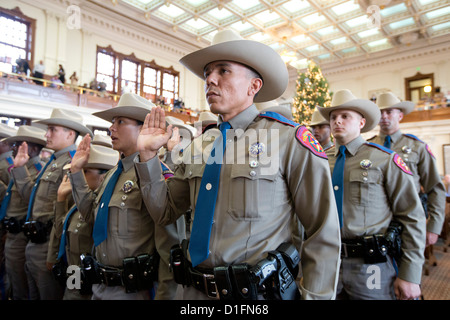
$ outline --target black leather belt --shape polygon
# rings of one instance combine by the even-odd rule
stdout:
[[[210,298],[219,299],[219,295],[218,295],[216,283],[213,269],[206,269],[196,267],[198,268],[189,268],[189,273],[191,280],[191,285],[198,290],[203,292]]]
[[[101,265],[99,265],[99,270],[100,282],[106,285],[107,286],[121,286],[123,285],[122,276],[123,270],[119,268],[112,267]]]
[[[356,239],[343,239],[341,245],[341,257],[344,258],[364,257],[365,251],[364,244],[358,240]]]

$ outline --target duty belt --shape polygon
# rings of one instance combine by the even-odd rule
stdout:
[[[220,299],[219,298],[218,292],[217,288],[213,269],[193,268],[188,268],[191,281],[191,285],[198,290],[203,292],[210,298]]]
[[[364,258],[365,263],[379,263],[387,261],[388,247],[384,235],[380,234],[376,234],[354,239],[342,239],[341,244],[341,258]]]

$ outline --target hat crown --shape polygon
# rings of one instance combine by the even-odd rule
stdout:
[[[213,121],[217,122],[218,118],[218,116],[209,111],[204,111],[200,113],[198,121]]]
[[[152,102],[134,93],[124,93],[121,97],[116,108],[119,107],[131,107],[129,106],[135,107],[146,108],[144,109],[150,110],[155,106]]]
[[[387,93],[383,93],[379,95],[376,102],[379,107],[388,107],[392,106],[401,102],[393,93],[389,92]]]
[[[40,128],[32,126],[27,125],[23,125],[19,127],[17,131],[17,136],[29,137],[38,138],[44,140],[46,140],[45,136],[46,132],[46,131]]]
[[[347,89],[341,89],[343,90],[336,91],[333,95],[332,101],[331,103],[331,107],[338,106],[353,100],[354,100],[358,99],[353,95],[351,91]]]
[[[318,109],[316,109],[313,113],[311,118],[311,122],[312,124],[325,122],[328,123],[328,122],[320,113]]]
[[[115,166],[119,160],[119,152],[111,148],[105,146],[99,145],[91,145],[89,154],[89,158],[87,166],[90,167],[99,166],[103,167],[106,166],[110,168]]]
[[[54,108],[52,111],[50,118],[56,118],[56,119],[60,118],[70,120],[81,123],[83,123],[83,117],[75,112],[68,110],[64,109]]]
[[[210,45],[214,45],[225,42],[239,40],[244,40],[239,33],[231,29],[228,29],[217,32],[213,39]]]

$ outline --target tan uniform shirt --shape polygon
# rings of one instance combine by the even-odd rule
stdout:
[[[391,149],[399,154],[413,173],[416,192],[420,193],[421,185],[428,196],[427,211],[429,218],[427,224],[427,231],[437,234],[441,233],[442,228],[445,218],[445,203],[446,199],[445,192],[445,188],[440,178],[435,158],[427,144],[419,140],[404,134],[399,130],[391,136]],[[369,141],[383,145],[386,135],[381,134],[370,139]]]
[[[152,254],[157,250],[161,257],[159,273],[159,282],[156,299],[171,299],[175,296],[176,284],[169,270],[169,262],[170,248],[179,242],[174,224],[164,227],[155,225],[142,199],[134,166],[137,153],[123,159],[123,170],[118,179],[109,204],[109,209],[107,233],[107,239],[95,248],[98,261],[105,265],[121,268],[123,259],[145,253]],[[107,173],[100,188],[93,193],[89,188],[82,172],[78,172],[70,175],[73,193],[79,212],[85,220],[91,219],[91,215],[96,214],[101,197],[110,178],[118,166]],[[133,184],[131,188],[124,190],[125,185],[129,186]]]
[[[6,187],[8,186],[10,179],[10,174],[9,170],[13,165],[12,163],[13,159],[11,150],[0,155],[0,181],[3,182]]]
[[[341,231],[343,239],[352,239],[363,236],[384,233],[393,219],[403,224],[404,228],[402,235],[402,247],[403,255],[399,264],[399,278],[410,282],[421,283],[422,268],[424,261],[425,237],[425,217],[419,197],[414,187],[414,181],[411,173],[407,173],[396,164],[394,160],[397,153],[389,153],[366,143],[364,137],[360,136],[346,145],[347,149],[344,174],[343,224]],[[332,173],[340,147],[337,142],[335,147],[327,151]],[[369,160],[371,164],[369,169],[362,168],[361,160]]]
[[[27,216],[28,204],[29,198],[23,198],[19,192],[15,183],[11,190],[11,197],[9,205],[7,209],[6,216],[9,217],[13,217],[17,219],[21,219]],[[40,171],[45,164],[40,158],[41,157],[37,156],[30,159],[29,160],[26,165],[27,171],[29,172],[31,181],[35,181]]]
[[[80,265],[80,254],[91,253],[93,248],[93,240],[92,236],[94,220],[94,215],[89,215],[88,219],[85,219],[76,209],[72,214],[69,220],[65,236],[66,236],[66,247],[65,249],[68,265]],[[55,232],[58,238],[61,239],[64,222],[71,208],[68,208],[67,201],[58,201],[55,205]]]
[[[340,251],[340,239],[338,218],[327,160],[314,154],[299,142],[296,137],[296,128],[271,119],[258,117],[259,111],[252,105],[229,121],[237,137],[233,137],[228,133],[226,145],[226,157],[221,168],[220,181],[210,242],[210,256],[198,266],[209,268],[226,264],[243,263],[255,264],[266,257],[268,251],[275,250],[282,242],[291,242],[293,218],[296,214],[305,229],[308,239],[304,242],[301,254],[302,271],[304,276],[301,290],[303,299],[330,299],[334,297],[339,267]],[[196,139],[183,153],[183,162],[178,167],[173,178],[169,178],[166,183],[162,177],[156,157],[145,163],[136,164],[145,200],[158,205],[153,206],[150,211],[155,220],[162,224],[173,222],[189,208],[193,208],[193,219],[195,219],[195,206],[206,161],[211,153],[212,143],[205,135],[219,131],[208,130],[200,139]],[[254,133],[263,140],[260,129],[266,129],[265,156],[272,155],[270,164],[263,163],[262,159],[249,156],[249,146],[244,143]],[[256,168],[251,161],[257,160],[261,162]]]

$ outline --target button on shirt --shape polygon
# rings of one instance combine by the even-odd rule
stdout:
[[[360,136],[346,145],[347,149],[344,177],[343,226],[341,230],[343,239],[352,239],[367,235],[371,235],[385,232],[392,219],[401,222],[404,226],[402,237],[402,243],[403,255],[400,262],[399,277],[404,280],[416,283],[421,283],[422,266],[424,262],[423,254],[425,246],[425,218],[419,197],[415,189],[412,175],[404,172],[394,162],[395,153],[390,154],[375,147],[367,145],[365,140]],[[335,147],[327,152],[332,173],[339,149],[338,142]],[[366,170],[360,161],[370,160],[370,167]]]
[[[268,251],[274,250],[283,242],[292,242],[292,222],[295,215],[299,218],[309,238],[303,245],[302,258],[301,262],[304,279],[302,290],[303,298],[316,298],[329,299],[333,296],[339,261],[340,247],[339,225],[331,181],[331,177],[326,159],[318,157],[301,145],[295,138],[296,129],[292,127],[267,118],[258,117],[258,111],[253,104],[229,121],[233,129],[228,131],[225,161],[221,168],[220,182],[214,215],[209,248],[211,253],[207,259],[198,266],[203,267],[213,267],[228,264],[247,262],[252,265],[265,258]],[[184,150],[182,162],[178,167],[173,178],[168,179],[166,183],[162,177],[156,157],[145,163],[136,163],[145,201],[159,204],[149,208],[154,219],[163,225],[174,221],[191,207],[195,218],[195,206],[206,161],[211,153],[212,141],[206,137],[219,130],[207,130],[203,135],[197,138]],[[272,161],[264,163],[261,159],[250,155],[249,146],[245,144],[251,134],[261,135],[260,129],[266,129],[267,141],[257,140],[265,146],[264,155],[273,153]],[[322,281],[315,281],[319,276]]]
[[[414,182],[417,194],[421,189],[421,185],[424,189],[424,191],[428,196],[427,210],[430,218],[427,223],[427,231],[437,234],[441,233],[442,228],[445,218],[445,188],[441,180],[436,161],[426,149],[427,144],[404,135],[399,129],[397,132],[391,135],[391,149],[400,155],[414,175]],[[384,141],[386,135],[380,135],[368,140],[380,144],[380,141]]]

